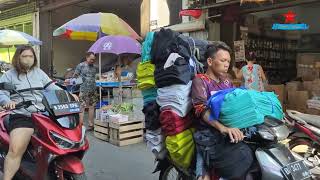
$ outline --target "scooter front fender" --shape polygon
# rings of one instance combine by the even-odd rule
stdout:
[[[281,172],[281,168],[286,165],[288,164],[296,161],[294,157],[288,149],[283,145],[278,144],[270,148],[266,148],[266,149],[262,148],[258,148],[255,153],[257,159],[260,167],[262,176],[262,180],[277,179],[282,179],[284,178]]]
[[[60,157],[56,162],[57,167],[61,170],[64,171],[66,171],[70,173],[76,174],[80,174],[84,173],[85,169],[82,161],[78,157],[71,155],[65,155],[67,156]]]

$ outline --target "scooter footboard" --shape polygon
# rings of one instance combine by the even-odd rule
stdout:
[[[257,159],[261,170],[262,180],[275,179],[282,179],[283,177],[281,170],[282,167],[288,164],[296,161],[292,154],[291,153],[284,145],[278,145],[268,148],[258,148],[255,153]]]

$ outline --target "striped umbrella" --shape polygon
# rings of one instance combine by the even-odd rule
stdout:
[[[65,37],[72,40],[83,40],[96,41],[100,37],[107,35],[116,35],[129,36],[135,39],[141,39],[141,37],[123,20],[116,15],[111,13],[88,13],[90,14],[85,14],[78,17],[68,22],[57,29],[53,32],[53,36],[60,36]]]
[[[17,45],[42,45],[42,42],[35,38],[25,33],[17,31],[11,30],[0,30],[0,47],[8,48]]]
[[[8,50],[8,60],[12,59],[11,58],[10,56],[10,52],[9,48],[13,46],[20,45],[42,45],[42,42],[39,40],[23,32],[16,31],[12,30],[0,30],[0,48],[7,48]]]

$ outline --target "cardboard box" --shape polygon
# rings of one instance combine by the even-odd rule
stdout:
[[[320,110],[314,109],[307,109],[306,112],[308,114],[316,115],[320,115]]]
[[[297,81],[294,81],[286,83],[286,91],[297,91],[301,89],[301,84],[302,86],[301,82]]]
[[[141,90],[137,89],[138,88],[133,88],[132,91],[132,98],[142,98],[143,97],[142,94]]]
[[[316,80],[314,81],[304,81],[303,84],[303,90],[310,91],[310,92],[315,91],[319,91],[320,89],[320,81]]]
[[[304,81],[303,84],[303,90],[310,91],[314,90],[313,89],[313,83],[315,82],[311,81]]]
[[[296,91],[301,90],[301,86],[302,86],[301,82],[297,81],[294,81],[286,83],[285,90],[284,99],[284,103],[287,104],[288,104],[288,92],[292,91]]]
[[[266,91],[270,91],[275,93],[278,97],[279,101],[281,102],[282,106],[284,106],[284,102],[285,90],[285,86],[283,85],[267,85],[266,87]]]
[[[297,110],[298,111],[302,112],[306,112],[307,108],[307,100],[308,100],[310,96],[308,91],[288,91],[288,105],[289,109]]]
[[[316,61],[317,62],[320,61],[320,53],[299,53],[297,56],[297,66],[298,68],[298,64],[309,65],[310,65],[314,66]]]
[[[300,73],[303,81],[312,81],[319,78],[320,77],[319,74],[319,70],[315,68],[309,68],[305,69],[302,73],[302,74]]]
[[[125,98],[132,98],[132,92],[131,88],[122,88],[122,97]],[[116,97],[120,96],[121,95],[120,88],[113,88],[113,96]]]

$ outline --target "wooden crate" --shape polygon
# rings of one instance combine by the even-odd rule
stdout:
[[[106,141],[109,141],[109,127],[108,129],[109,125],[108,122],[103,121],[95,120],[94,129],[94,136],[99,139]]]
[[[119,146],[124,146],[138,143],[143,142],[143,127],[144,129],[143,123],[140,119],[139,121],[115,122],[110,122],[109,125],[109,142],[114,145]]]

